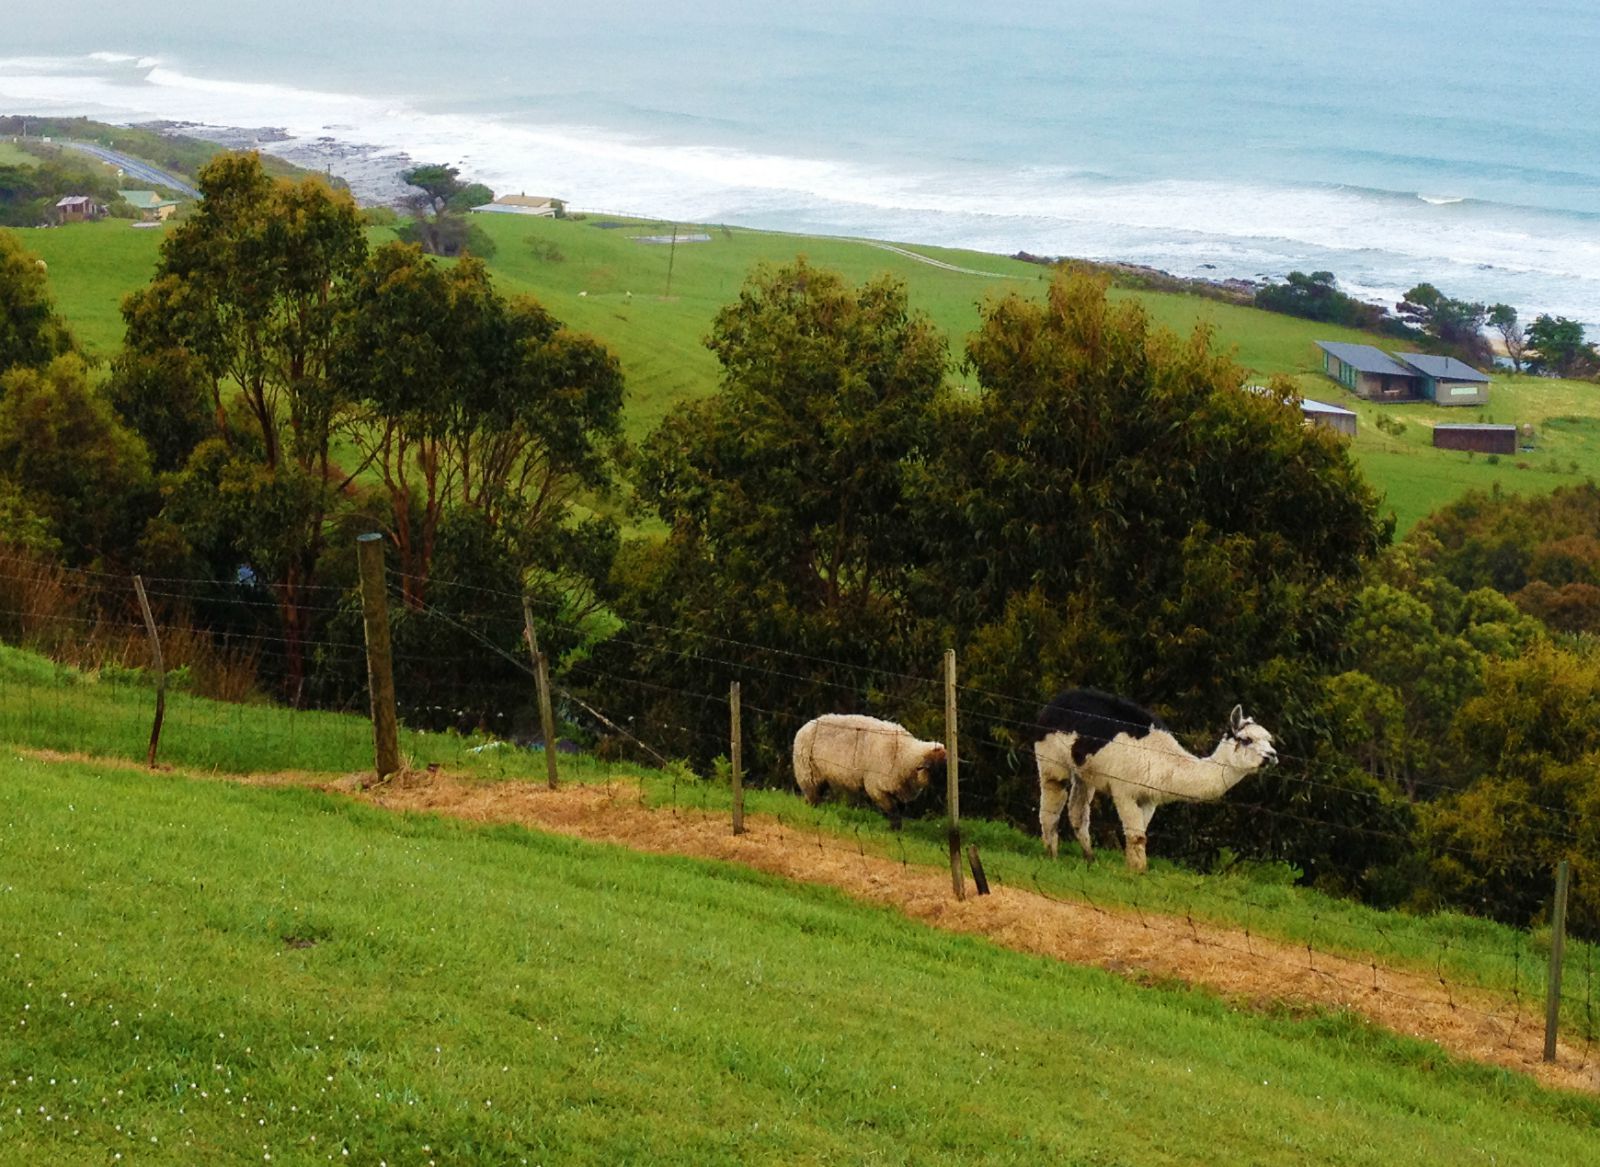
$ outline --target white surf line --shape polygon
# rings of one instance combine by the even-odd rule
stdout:
[[[956,273],[995,279],[1023,279],[1023,276],[1007,273],[995,273],[958,266],[939,260],[884,242],[863,239],[858,241],[934,267]]]

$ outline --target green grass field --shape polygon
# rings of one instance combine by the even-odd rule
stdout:
[[[1543,992],[1549,938],[1452,913],[1421,917],[1380,911],[1291,884],[1286,872],[1242,870],[1228,876],[1203,876],[1158,859],[1147,877],[1132,876],[1114,859],[1088,866],[1072,858],[1053,863],[1043,856],[1037,836],[1002,824],[972,820],[964,828],[997,882],[1068,899],[1237,927],[1299,946],[1446,977],[1455,985],[1480,988],[1502,999],[1538,1002]],[[169,696],[159,752],[162,763],[197,771],[236,775],[287,772],[342,775],[371,769],[371,725],[361,716],[217,702],[176,691]],[[150,686],[65,668],[23,651],[0,644],[0,741],[32,749],[143,762],[155,698]],[[936,869],[947,864],[942,820],[908,820],[903,834],[890,833],[876,811],[831,802],[814,809],[784,789],[747,791],[750,813],[769,815],[794,830],[834,837],[892,859]],[[431,762],[484,781],[544,781],[543,755],[510,748],[482,748],[490,738],[403,732],[401,753],[418,770]],[[642,782],[647,801],[663,808],[726,816],[732,803],[727,784],[633,767],[617,768],[580,756],[560,759],[564,781],[602,782],[620,775]],[[1570,940],[1563,1000],[1565,1032],[1576,1041],[1600,1037],[1600,1020],[1594,1016],[1594,950]]]
[[[674,402],[710,392],[717,384],[718,365],[703,343],[718,309],[735,300],[750,269],[759,262],[784,263],[801,254],[858,282],[886,272],[906,281],[913,306],[927,313],[950,339],[953,382],[971,383],[959,362],[967,335],[979,324],[982,303],[1005,293],[1041,294],[1050,272],[1003,256],[906,245],[896,252],[870,241],[796,236],[734,228],[677,225],[679,233],[707,235],[709,240],[669,245],[641,242],[640,237],[671,235],[674,224],[601,217],[561,220],[482,214],[474,219],[498,245],[491,266],[506,293],[534,295],[571,327],[599,336],[616,350],[628,381],[627,430],[636,439],[655,426]],[[1305,395],[1352,407],[1362,416],[1353,452],[1405,532],[1425,514],[1467,490],[1498,484],[1508,492],[1538,492],[1600,474],[1599,389],[1589,383],[1498,375],[1486,410],[1449,410],[1427,405],[1385,406],[1381,410],[1410,424],[1399,439],[1376,429],[1379,407],[1356,401],[1340,384],[1322,375],[1317,338],[1371,343],[1365,334],[1187,295],[1116,290],[1114,296],[1138,298],[1157,322],[1185,334],[1201,321],[1213,330],[1214,342],[1258,377],[1290,374]],[[123,221],[19,232],[25,245],[48,261],[58,305],[90,350],[103,358],[113,353],[121,338],[120,299],[150,278],[163,231],[134,230]],[[1432,448],[1427,424],[1436,420],[1491,420],[1534,425],[1537,451],[1494,463]],[[916,262],[905,251],[988,274],[976,276]],[[392,238],[392,230],[375,228],[369,233],[375,245]]]
[[[124,327],[120,312],[123,297],[148,283],[154,274],[166,228],[134,228],[129,220],[104,219],[92,222],[15,231],[25,248],[46,261],[57,308],[85,349],[96,358],[110,359],[121,345]]]
[[[1389,1164],[1409,1161],[1579,1164],[1600,1155],[1600,1103],[1544,1091],[1516,1074],[1448,1062],[1435,1049],[1341,1018],[1242,1010],[1182,987],[1151,988],[937,932],[831,893],[709,863],[646,856],[513,830],[376,812],[330,796],[5,758],[1,763],[0,899],[7,924],[0,1006],[0,1163],[768,1163]]]

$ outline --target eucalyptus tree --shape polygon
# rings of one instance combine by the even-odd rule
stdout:
[[[385,518],[402,569],[404,597],[414,606],[422,605],[441,532],[453,512],[470,511],[523,562],[550,561],[558,546],[575,538],[610,540],[606,524],[574,524],[574,508],[581,498],[610,488],[616,443],[620,440],[624,381],[615,355],[593,338],[571,332],[532,299],[507,300],[496,291],[485,265],[472,257],[445,268],[413,246],[392,244],[379,249],[354,281],[344,311],[337,370],[340,389],[355,405],[345,432],[381,484],[388,503]]]
[[[167,235],[152,284],[130,296],[123,307],[128,331],[121,365],[128,375],[165,367],[175,375],[143,378],[148,391],[184,396],[162,405],[143,399],[144,418],[185,419],[181,442],[200,437],[169,486],[164,528],[223,580],[244,572],[272,591],[286,645],[286,680],[291,693],[299,690],[322,554],[349,475],[333,461],[331,439],[342,402],[329,375],[340,299],[366,257],[366,244],[355,202],[314,179],[292,184],[267,177],[254,154],[221,154],[201,170],[197,183],[204,197],[192,217]],[[210,432],[194,424],[196,393],[210,403]],[[176,460],[179,451],[162,446],[165,460]]]
[[[934,407],[945,392],[945,339],[924,315],[910,310],[904,285],[885,277],[854,286],[802,259],[780,266],[760,266],[750,275],[737,300],[718,313],[707,342],[723,369],[716,394],[678,405],[644,443],[632,476],[639,498],[667,530],[664,540],[637,543],[624,563],[621,611],[634,622],[626,642],[607,657],[618,671],[651,679],[632,704],[663,746],[703,760],[723,735],[705,698],[743,668],[749,701],[798,712],[859,706],[866,690],[892,688],[904,656],[921,549],[911,514],[917,468],[933,445]],[[798,726],[762,725],[762,748],[776,750]]]

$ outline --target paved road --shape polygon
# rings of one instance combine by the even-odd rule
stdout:
[[[200,192],[183,179],[150,164],[116,151],[90,143],[66,142],[61,144],[68,148],[89,154],[122,169],[126,177],[138,181],[167,188],[192,199],[200,199]]]

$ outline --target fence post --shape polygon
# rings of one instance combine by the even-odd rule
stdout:
[[[954,649],[947,649],[944,662],[945,668],[947,780],[948,840],[953,892],[958,900],[964,900],[965,892],[961,845],[959,810],[959,766],[956,687],[956,658]]]
[[[524,596],[523,602],[524,630],[535,674],[539,712],[543,737],[548,789],[555,790],[558,784],[554,719],[550,692],[547,659],[539,650],[532,614],[531,601]]]
[[[1555,1061],[1560,1010],[1562,967],[1564,956],[1565,922],[1570,876],[1569,862],[1564,859],[1558,863],[1552,921],[1552,932],[1547,1001],[1547,1015],[1543,1059],[1546,1063]]]
[[[166,685],[166,676],[158,631],[142,580],[142,576],[134,575],[134,584],[151,645],[156,676],[156,707],[147,752],[147,767],[155,769],[159,739],[164,718]]]
[[[744,795],[742,781],[742,741],[741,686],[736,680],[730,684],[731,762],[732,806],[732,830],[734,835],[744,834]]]
[[[377,532],[358,535],[357,540],[375,753],[375,768],[379,781],[400,770],[390,631],[386,593],[382,535]]]

